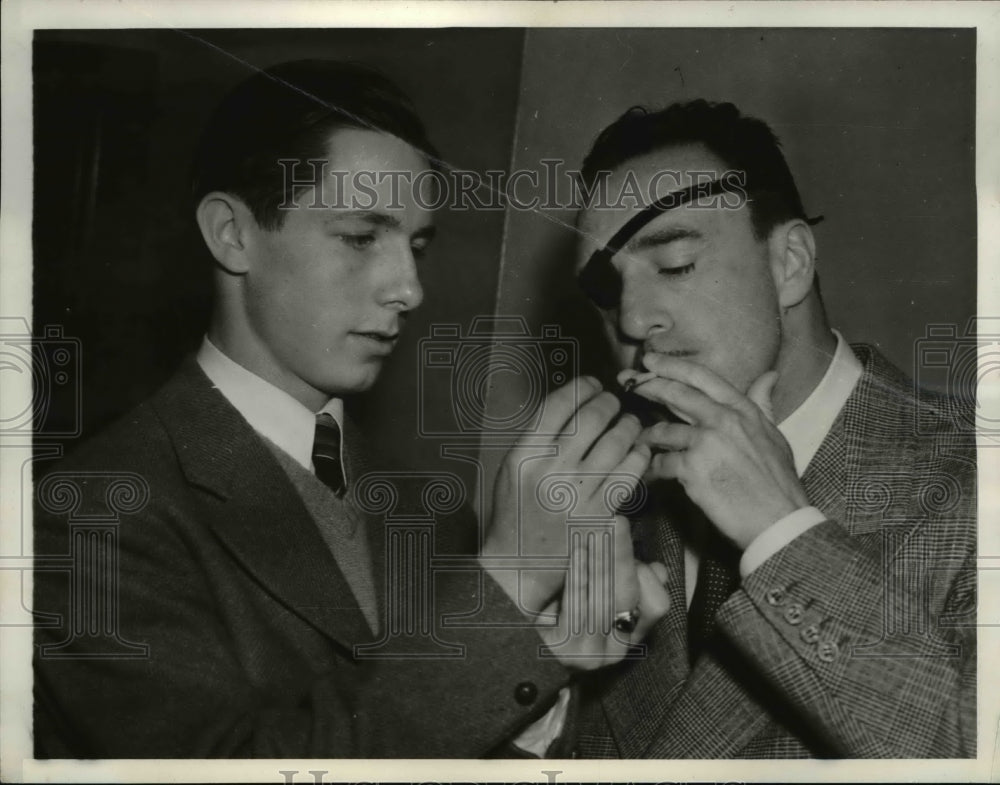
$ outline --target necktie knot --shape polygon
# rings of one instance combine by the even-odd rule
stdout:
[[[332,415],[324,412],[317,415],[312,454],[313,463],[317,477],[325,484],[339,497],[345,493],[347,483],[341,459],[341,436],[340,427]]]

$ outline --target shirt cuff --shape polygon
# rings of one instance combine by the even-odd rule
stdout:
[[[745,578],[769,558],[810,528],[828,519],[818,508],[810,506],[798,509],[776,522],[756,537],[745,550],[741,558],[739,567],[741,577]]]
[[[570,690],[567,686],[559,690],[557,701],[547,713],[525,729],[513,742],[515,746],[540,758],[544,757],[546,752],[553,742],[561,733],[564,726],[570,697]]]

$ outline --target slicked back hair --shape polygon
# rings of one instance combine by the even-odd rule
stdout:
[[[438,157],[409,98],[396,84],[375,69],[356,63],[314,59],[288,62],[258,72],[234,88],[221,102],[205,129],[195,159],[192,176],[192,194],[195,205],[211,191],[222,191],[238,197],[247,205],[260,227],[271,230],[281,228],[284,216],[278,205],[290,202],[295,195],[290,180],[279,160],[294,161],[285,165],[297,180],[307,177],[309,159],[327,159],[330,134],[339,129],[350,128],[386,132],[406,142],[435,162]]]
[[[799,192],[781,150],[779,140],[769,126],[758,118],[743,116],[732,103],[714,103],[700,99],[674,104],[653,113],[641,106],[632,107],[600,133],[583,163],[580,176],[587,188],[592,188],[599,172],[615,170],[633,159],[655,151],[690,144],[702,144],[730,170],[745,172],[752,226],[757,239],[765,239],[777,224],[797,218],[815,223],[806,217]]]

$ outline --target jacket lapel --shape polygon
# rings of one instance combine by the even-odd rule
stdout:
[[[900,433],[912,433],[915,420],[908,430],[906,420],[914,417],[912,383],[870,346],[860,344],[851,346],[863,367],[863,373],[826,438],[801,479],[810,501],[830,519],[838,522],[853,536],[878,536],[884,523],[894,518],[893,504],[901,504],[905,510],[910,497],[904,488],[912,478],[906,467],[914,450],[913,444],[899,444]],[[894,465],[887,468],[885,458],[885,439],[893,439]]]
[[[801,479],[803,487],[812,505],[822,511],[827,518],[843,522],[846,509],[846,493],[848,482],[848,466],[847,441],[845,437],[845,415],[842,411],[835,421],[831,429],[807,467]]]
[[[661,758],[722,758],[733,757],[752,740],[769,721],[769,713],[744,687],[747,677],[739,672],[742,667],[731,648],[727,646],[716,654],[705,654],[698,661],[665,713],[649,745],[641,753],[644,757]]]
[[[612,677],[610,687],[604,691],[602,701],[607,719],[622,757],[638,757],[653,739],[660,719],[671,706],[689,673],[687,650],[687,621],[683,545],[679,529],[670,518],[670,505],[655,495],[651,511],[632,524],[638,558],[646,562],[659,561],[666,565],[668,577],[666,585],[671,604],[667,613],[647,636],[641,662],[627,660],[617,668],[618,674]]]
[[[155,396],[154,405],[177,450],[179,462],[189,482],[206,492],[203,497],[204,523],[249,574],[290,611],[349,649],[356,643],[371,640],[371,633],[346,581],[296,490],[262,440],[205,376],[192,357],[188,359],[173,380]]]
[[[718,652],[705,652],[690,669],[687,636],[687,608],[683,564],[683,539],[676,525],[661,524],[657,530],[662,548],[677,554],[670,559],[681,580],[669,583],[671,611],[661,625],[668,625],[671,632],[667,652],[659,652],[651,673],[670,685],[666,693],[660,692],[664,699],[653,724],[631,730],[629,747],[622,747],[627,757],[720,758],[730,756],[747,744],[767,720],[766,710],[749,697],[744,687],[739,663],[728,646],[719,647]],[[692,503],[685,499],[672,504],[674,508],[681,509]],[[661,642],[659,638],[651,644],[654,649]],[[668,499],[665,510],[673,509]],[[723,607],[734,602],[735,598],[728,601]],[[620,744],[623,737],[615,734]]]

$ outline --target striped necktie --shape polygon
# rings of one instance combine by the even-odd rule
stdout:
[[[346,479],[341,459],[341,438],[340,427],[332,415],[324,412],[317,415],[312,454],[312,458],[316,476],[334,492],[339,497],[343,496],[347,486]]]

